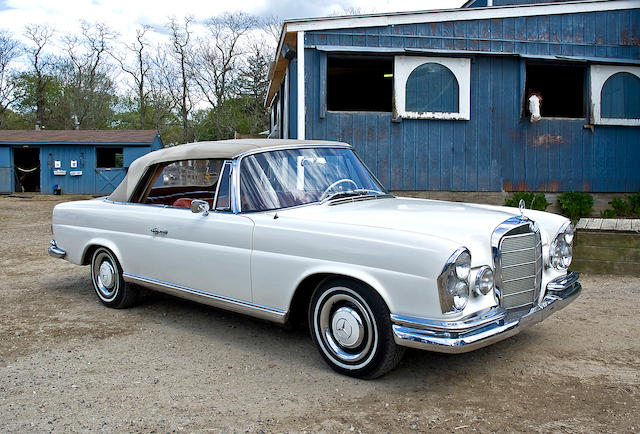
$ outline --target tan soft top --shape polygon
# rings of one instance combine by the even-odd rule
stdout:
[[[120,202],[127,202],[133,193],[135,187],[149,166],[165,162],[196,159],[232,159],[245,152],[262,148],[281,147],[294,147],[298,145],[326,145],[349,146],[345,143],[326,141],[270,139],[233,139],[235,140],[212,141],[195,142],[162,149],[148,153],[132,162],[124,179],[114,191],[108,196],[109,200]]]

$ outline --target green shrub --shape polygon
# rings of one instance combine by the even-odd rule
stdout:
[[[629,204],[624,200],[618,197],[614,197],[609,203],[616,216],[621,217],[630,216],[632,212]]]
[[[619,217],[640,217],[640,193],[634,193],[630,195],[626,195],[626,200],[615,196],[609,203],[612,207],[600,213],[606,218]]]
[[[617,216],[616,212],[612,209],[607,209],[603,211],[601,211],[601,217],[604,218],[614,218]]]
[[[628,202],[632,212],[634,216],[639,217],[640,217],[640,192],[638,193],[634,193],[630,195],[627,196],[627,202]]]
[[[523,192],[515,192],[511,198],[505,200],[505,206],[518,207],[520,200],[524,200],[526,208],[531,209],[543,211],[547,208],[550,204],[543,193]]]
[[[564,192],[558,196],[558,201],[564,214],[575,222],[581,217],[590,215],[592,211],[594,202],[593,197],[590,193],[575,191],[573,192]]]

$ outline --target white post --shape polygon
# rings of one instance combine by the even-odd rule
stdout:
[[[297,36],[297,101],[297,123],[298,139],[303,140],[305,139],[305,84],[304,53],[304,31],[298,31]]]

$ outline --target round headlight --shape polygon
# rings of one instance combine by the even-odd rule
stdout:
[[[493,289],[494,285],[494,274],[491,268],[487,266],[485,266],[480,269],[476,275],[475,283],[475,287],[474,289],[477,295],[485,295],[489,293]]]
[[[469,296],[469,288],[466,282],[462,281],[458,281],[454,288],[454,292],[452,293],[454,304],[455,309],[459,310],[463,310],[467,304]]]
[[[569,224],[563,227],[551,244],[549,252],[549,258],[551,266],[560,271],[567,270],[572,261],[572,243],[574,236],[573,226]]]
[[[469,277],[471,266],[471,256],[467,251],[463,251],[458,257],[455,262],[455,268],[456,276],[461,280],[465,280]]]

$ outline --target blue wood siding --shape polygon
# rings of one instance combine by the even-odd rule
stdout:
[[[405,25],[305,32],[306,138],[348,141],[388,189],[397,190],[508,191],[518,190],[623,192],[640,191],[640,127],[597,126],[586,128],[590,114],[588,109],[584,119],[548,119],[532,124],[522,112],[525,77],[524,61],[507,53],[536,56],[574,56],[590,58],[640,59],[640,10],[605,12]],[[488,54],[469,54],[464,57],[471,58],[471,115],[469,121],[454,121],[393,119],[391,112],[326,112],[326,88],[323,84],[326,52],[317,50],[315,46],[341,46],[397,49],[399,53],[412,48],[415,54],[424,55],[420,50],[447,50],[483,52]],[[436,55],[446,56],[446,51]]]
[[[609,77],[603,86],[601,93],[601,114],[602,118],[635,119],[640,119],[640,78],[630,73],[624,72],[620,72]]]
[[[556,15],[413,24],[366,28],[351,28],[309,32],[305,33],[305,43],[307,47],[317,45],[328,45],[442,50],[460,50],[531,55],[552,55],[640,59],[640,9],[629,10],[609,11]]]
[[[13,171],[11,161],[11,149],[8,147],[0,147],[0,193],[11,193],[13,185],[12,183],[13,177]]]

